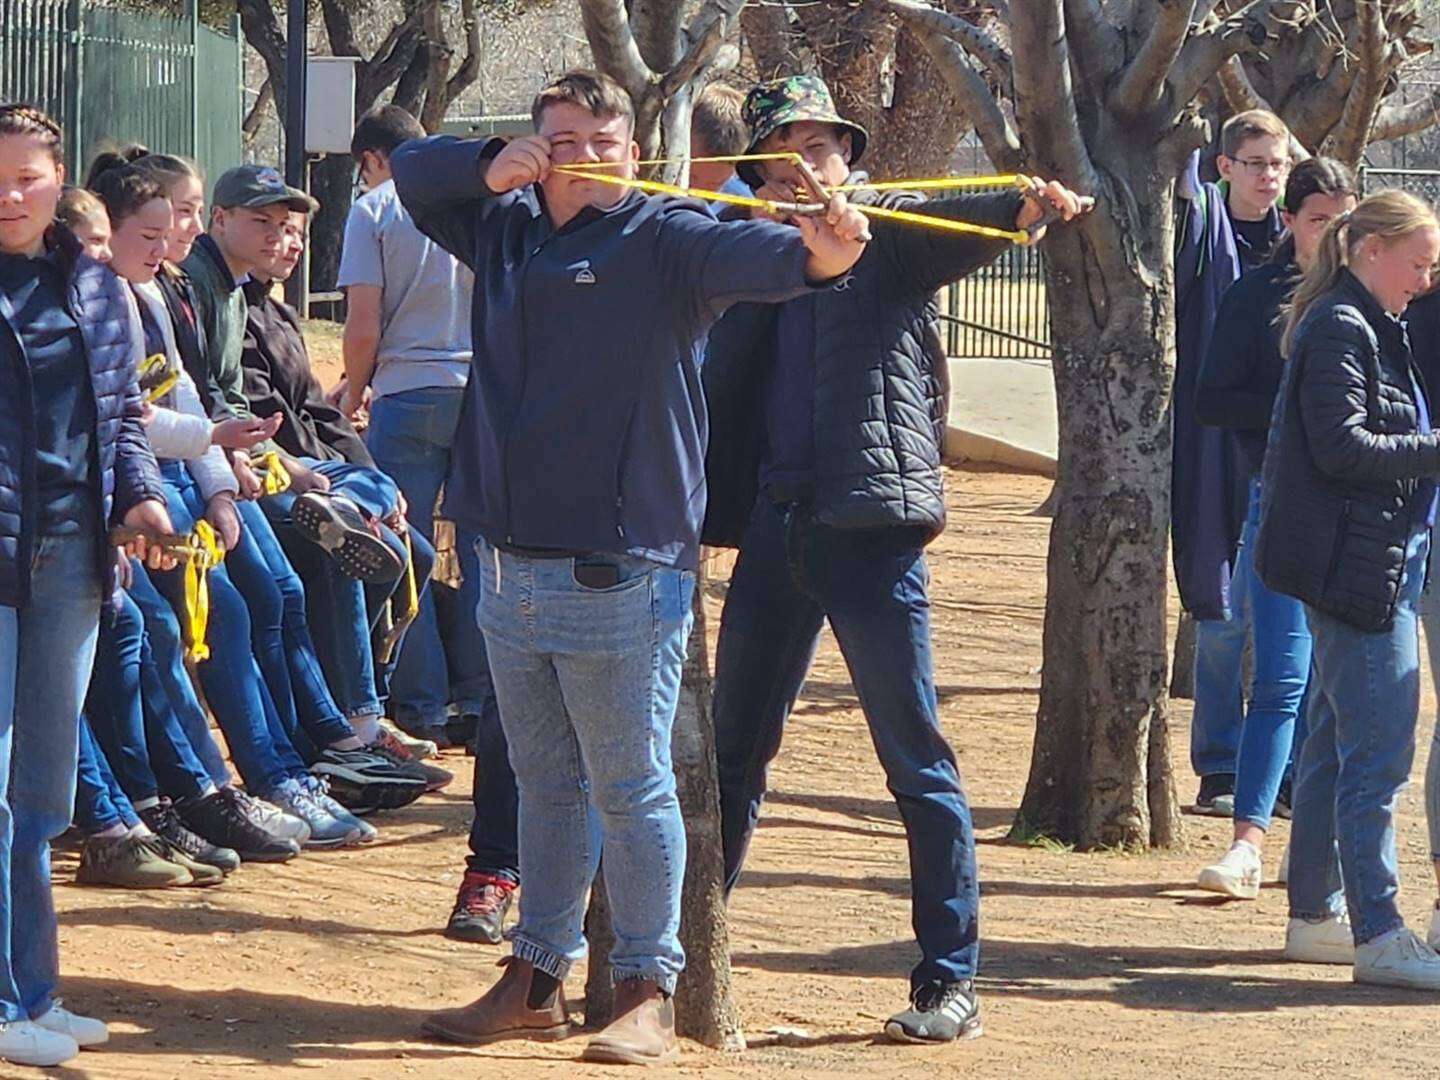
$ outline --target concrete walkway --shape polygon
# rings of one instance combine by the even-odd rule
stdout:
[[[990,463],[1054,478],[1057,469],[1058,431],[1051,367],[1045,361],[990,359],[950,359],[951,399],[945,446],[947,459],[958,462],[969,461]]]

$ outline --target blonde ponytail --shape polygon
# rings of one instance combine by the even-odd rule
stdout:
[[[1440,228],[1435,212],[1427,203],[1407,193],[1396,190],[1384,190],[1364,199],[1351,211],[1336,218],[1323,235],[1314,262],[1299,283],[1286,312],[1286,323],[1282,341],[1282,352],[1287,358],[1293,355],[1297,327],[1310,305],[1337,284],[1359,245],[1369,236],[1376,236],[1388,245],[1426,228]]]

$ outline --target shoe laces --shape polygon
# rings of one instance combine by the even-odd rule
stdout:
[[[957,998],[968,998],[973,984],[967,980],[949,983],[934,981],[921,986],[912,993],[912,1003],[917,1011],[926,1012],[938,1011]]]
[[[371,744],[371,748],[399,764],[407,764],[414,760],[408,749],[391,733],[382,728],[375,742]]]
[[[516,884],[507,878],[482,872],[466,872],[456,903],[456,910],[470,916],[487,916],[499,912],[516,888]]]

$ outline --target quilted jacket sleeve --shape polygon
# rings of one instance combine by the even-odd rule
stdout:
[[[1299,360],[1299,408],[1309,450],[1317,467],[1337,479],[1364,484],[1440,476],[1440,438],[1433,432],[1400,434],[1371,431],[1367,371],[1377,350],[1374,335],[1358,311],[1339,306],[1307,329]]]

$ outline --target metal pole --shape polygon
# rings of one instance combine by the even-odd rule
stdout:
[[[307,35],[307,6],[304,0],[287,0],[287,38],[285,144],[285,178],[288,185],[308,191],[305,145]],[[309,272],[307,259],[303,258],[286,285],[286,299],[303,317],[308,317]]]

